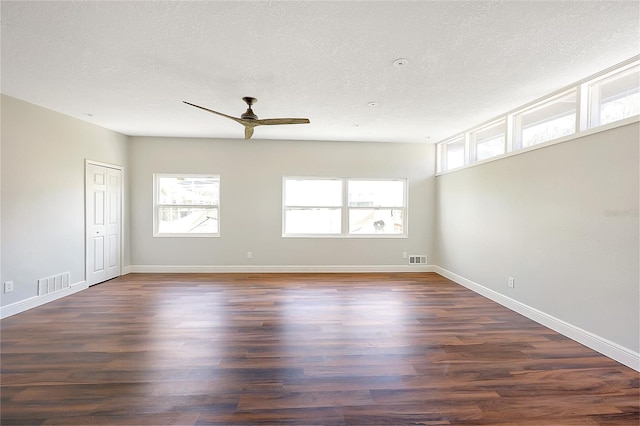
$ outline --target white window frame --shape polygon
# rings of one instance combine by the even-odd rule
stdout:
[[[579,138],[585,135],[621,126],[640,121],[640,114],[628,117],[602,125],[599,122],[599,101],[594,94],[592,89],[610,77],[623,73],[635,68],[640,72],[640,54],[625,61],[531,102],[446,139],[436,144],[436,175],[442,174],[505,158],[510,156]],[[516,119],[520,113],[539,107],[558,98],[576,90],[576,124],[575,133],[522,148],[520,126]],[[477,157],[476,134],[502,120],[505,120],[505,153],[478,161]],[[454,169],[447,169],[446,145],[461,138],[465,138],[465,165]]]
[[[612,77],[621,76],[628,73],[640,72],[640,62],[634,62],[599,76],[582,85],[587,88],[586,91],[587,95],[586,106],[588,125],[587,123],[588,128],[594,128],[601,125],[600,120],[601,107],[600,90],[601,85]],[[613,122],[620,121],[621,120],[617,120]]]
[[[161,238],[211,238],[220,237],[221,223],[221,217],[220,200],[221,188],[220,175],[214,174],[193,174],[171,173],[153,173],[153,236]],[[169,204],[159,204],[159,179],[168,177],[173,178],[200,178],[217,179],[219,191],[217,204],[208,204],[204,205],[200,204],[187,204],[183,205]],[[159,225],[159,210],[166,207],[199,208],[207,207],[212,208],[216,208],[218,212],[218,232],[214,233],[160,233],[158,229]]]
[[[409,221],[408,216],[408,178],[360,178],[352,177],[348,178],[332,177],[284,176],[282,180],[282,238],[364,238],[387,239],[408,238],[408,225]],[[340,206],[297,206],[285,204],[286,195],[285,193],[287,180],[334,180],[341,181],[342,187],[342,202]],[[348,185],[350,181],[399,181],[403,182],[403,194],[404,206],[376,206],[362,207],[358,206],[350,207],[348,199]],[[304,208],[340,209],[341,215],[341,232],[339,233],[286,233],[286,211],[291,209]],[[389,209],[402,210],[403,218],[403,233],[399,234],[363,234],[349,233],[349,211],[359,209]]]
[[[499,118],[481,126],[476,128],[469,132],[469,162],[480,162],[489,161],[495,158],[501,157],[507,153],[507,148],[508,144],[507,137],[507,122],[506,117],[499,117]],[[494,156],[479,160],[477,158],[477,136],[478,134],[494,127],[502,127],[504,137],[503,146],[503,152]]]
[[[319,237],[323,238],[332,237],[338,237],[342,235],[344,228],[344,224],[345,220],[344,215],[344,184],[341,178],[329,177],[312,177],[286,176],[282,180],[282,221],[281,228],[283,237]],[[336,181],[341,182],[341,204],[339,205],[328,206],[300,205],[286,205],[286,184],[288,180],[301,180],[310,181],[314,180],[321,181]],[[339,233],[286,233],[286,212],[292,210],[305,210],[308,209],[327,209],[325,210],[339,209],[340,211],[341,224]]]
[[[450,139],[449,139],[438,145],[439,165],[438,171],[444,171],[453,170],[458,168],[463,167],[468,164],[468,146],[469,142],[468,138],[465,138],[465,135],[459,135],[455,137]],[[453,168],[452,169],[449,165],[448,147],[452,144],[458,143],[462,142],[463,148],[463,165]]]
[[[576,122],[574,126],[574,132],[569,135],[573,135],[579,131],[578,114],[579,116],[579,92],[575,86],[570,89],[548,97],[525,108],[520,109],[509,116],[508,122],[510,122],[512,130],[511,137],[511,151],[513,151],[537,145],[535,144],[528,147],[523,147],[523,133],[524,129],[522,125],[522,119],[523,115],[543,109],[563,98],[575,92],[576,101],[575,106]],[[550,139],[540,143],[544,143],[555,139]]]

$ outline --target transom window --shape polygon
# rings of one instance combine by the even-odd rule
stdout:
[[[501,120],[495,123],[471,133],[471,142],[475,149],[476,161],[480,161],[506,153],[505,120]]]
[[[341,236],[402,237],[407,235],[406,216],[406,179],[356,179],[334,178],[301,178],[285,177],[283,184],[283,236]]]
[[[524,148],[572,134],[576,132],[576,113],[577,109],[576,94],[575,89],[570,92],[561,96],[552,99],[515,115],[514,137],[514,142],[520,142],[522,148]]]
[[[465,164],[465,136],[461,136],[449,142],[444,145],[445,151],[444,160],[447,163],[443,163],[445,169],[449,170],[461,167]]]
[[[480,125],[437,144],[437,172],[439,173],[473,164],[480,161],[503,157],[510,153],[539,145],[544,146],[548,142],[570,139],[570,135],[579,135],[585,131],[609,124],[613,126],[626,124],[640,116],[640,55],[627,61],[517,109],[497,117],[487,124]]]
[[[635,66],[621,71],[591,83],[589,87],[590,105],[590,127],[611,123],[629,117],[640,114],[640,66]]]
[[[216,175],[170,174],[154,174],[154,236],[159,237],[163,236],[174,237],[186,236],[191,237],[214,237],[220,234],[219,222],[220,200],[220,178]]]

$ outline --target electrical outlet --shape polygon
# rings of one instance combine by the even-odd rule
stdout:
[[[515,282],[515,278],[511,277],[509,277],[508,280],[508,285],[510,288],[514,288]]]
[[[13,281],[6,281],[8,282],[4,282],[4,291],[5,293],[12,292],[14,289],[14,285]]]
[[[405,259],[407,259],[408,255],[407,252],[403,252],[402,254],[402,258]]]
[[[252,259],[252,255],[253,256],[251,251],[248,251],[247,254],[247,259]]]

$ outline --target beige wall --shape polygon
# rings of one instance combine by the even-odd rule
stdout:
[[[637,353],[640,349],[639,225],[639,123],[634,123],[504,159],[437,176],[436,264],[467,279]],[[508,277],[515,277],[515,288],[507,288]]]
[[[127,174],[127,137],[91,124],[3,95],[1,99],[1,193],[2,265],[0,282],[13,281],[15,290],[11,293],[2,293],[2,306],[37,296],[37,279],[70,271],[70,284],[83,282],[85,278],[84,204],[84,187],[85,159],[123,166]],[[128,265],[128,221],[125,221],[124,263]]]
[[[327,270],[330,266],[375,268],[389,266],[407,267],[407,260],[402,258],[402,252],[431,255],[433,251],[434,145],[410,144],[347,142],[187,139],[147,137],[132,137],[130,146],[131,178],[132,236],[131,261],[133,270],[188,270],[187,266],[235,269],[242,268],[299,268],[310,267]],[[282,238],[282,176],[356,177],[369,178],[409,178],[409,237],[397,239],[346,238]],[[221,238],[152,238],[152,195],[153,173],[211,173],[221,175]],[[253,252],[253,259],[247,259],[247,251]]]

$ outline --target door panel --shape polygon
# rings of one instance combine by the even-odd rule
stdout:
[[[87,278],[88,284],[94,284],[106,280],[106,274],[104,266],[104,249],[106,229],[104,221],[104,203],[106,192],[106,168],[89,164],[88,163],[86,171],[87,193],[88,197],[86,217],[87,219],[86,228],[87,240]]]
[[[87,284],[92,285],[113,278],[121,274],[121,183],[122,170],[86,163],[86,221],[87,251],[86,258]]]
[[[104,198],[105,196],[104,185],[95,185],[100,187],[98,188],[94,187],[93,196],[93,200],[94,216],[93,225],[96,226],[100,225],[104,225]]]
[[[107,258],[107,268],[111,270],[112,269],[119,266],[119,258],[118,241],[117,236],[113,235],[109,235],[107,245],[108,249]]]
[[[93,240],[93,266],[92,271],[95,277],[104,278],[104,237],[94,237]]]
[[[106,279],[110,279],[120,275],[121,243],[121,170],[111,169],[107,169],[107,205],[105,206],[106,222],[106,239],[107,245],[105,249],[106,261],[107,266],[106,273]]]

